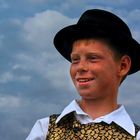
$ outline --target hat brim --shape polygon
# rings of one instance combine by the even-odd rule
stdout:
[[[140,63],[138,62],[140,59],[140,44],[134,39],[127,36],[121,32],[115,31],[114,30],[114,29],[104,27],[103,25],[99,27],[99,25],[91,26],[85,26],[74,24],[75,25],[71,25],[64,28],[57,33],[54,38],[54,43],[55,47],[62,56],[70,62],[71,62],[70,54],[71,54],[72,49],[72,45],[74,41],[81,39],[96,38],[94,39],[105,38],[111,39],[113,40],[122,46],[123,44],[124,49],[130,50],[128,55],[130,56],[132,62],[131,67],[131,68],[128,74],[131,74],[137,72],[139,69],[140,71]]]

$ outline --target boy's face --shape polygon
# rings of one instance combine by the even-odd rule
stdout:
[[[106,44],[100,41],[94,40],[79,40],[75,42],[74,42],[72,51],[71,56],[72,63],[71,65],[70,72],[72,80],[81,97],[83,98],[90,99],[98,99],[110,97],[114,97],[116,98],[118,90],[120,79],[119,73],[120,65],[119,61],[115,61],[113,54],[113,52],[108,48]]]

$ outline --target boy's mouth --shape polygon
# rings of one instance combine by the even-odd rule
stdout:
[[[88,82],[94,80],[94,78],[77,78],[77,81],[81,83],[84,82]]]

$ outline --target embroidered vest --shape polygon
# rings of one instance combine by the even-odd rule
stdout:
[[[78,121],[76,119],[74,115],[74,112],[72,112],[64,117],[56,124],[55,122],[58,116],[59,115],[54,115],[50,116],[50,122],[47,135],[46,140],[134,140],[137,139],[122,128],[115,123],[108,124],[104,122],[91,124],[82,124]],[[140,128],[140,127],[136,125],[135,126],[136,130],[136,135]]]

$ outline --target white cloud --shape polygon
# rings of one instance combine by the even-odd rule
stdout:
[[[20,98],[15,96],[6,95],[2,94],[4,95],[0,95],[0,108],[16,108],[21,106],[21,99]]]
[[[17,63],[12,66],[12,70],[21,70],[19,69],[24,70],[28,69],[24,66],[20,64]]]
[[[128,22],[130,26],[129,26],[131,29],[132,34],[136,40],[140,42],[140,29],[139,31],[140,27],[140,10],[139,9],[135,9],[129,12],[127,12],[126,16],[127,22]]]
[[[23,76],[20,76],[16,79],[23,82],[29,82],[31,80],[31,76],[25,75],[21,75]]]
[[[0,77],[0,83],[6,83],[13,80],[14,77],[12,73],[8,72],[3,73]]]
[[[16,81],[25,82],[29,82],[31,80],[31,76],[29,75],[19,75],[19,76],[12,73],[14,72],[7,71],[8,72],[4,72],[4,73],[0,75],[0,83],[4,84],[9,82]]]
[[[48,45],[52,45],[52,42],[54,35],[55,32],[65,25],[67,25],[72,23],[76,20],[75,19],[71,19],[59,13],[59,12],[47,10],[48,11],[43,11],[45,12],[35,14],[35,16],[33,17],[28,18],[23,26],[23,33],[25,40],[33,44],[33,47],[39,47],[37,48],[43,47],[47,47]]]
[[[63,27],[75,23],[76,19],[69,18],[56,11],[54,11],[48,10],[43,12],[35,14],[33,17],[27,18],[23,26],[23,31],[22,35],[24,36],[24,40],[27,44],[28,46],[32,46],[31,48],[32,50],[30,54],[28,53],[25,54],[24,52],[20,53],[15,56],[17,58],[16,59],[20,62],[15,65],[14,65],[13,69],[23,69],[30,70],[33,72],[40,74],[41,77],[46,79],[52,83],[54,87],[58,87],[63,88],[65,87],[67,83],[63,81],[67,80],[67,72],[65,71],[68,71],[69,67],[64,61],[60,60],[59,61],[59,56],[58,52],[54,52],[57,51],[54,49],[52,41],[55,33]],[[64,71],[62,71],[62,67],[64,67]]]
[[[57,56],[50,53],[44,52],[37,54],[35,55],[37,56],[24,54],[19,54],[16,56],[19,61],[20,61],[20,65],[16,65],[12,68],[15,70],[20,69],[28,70],[36,73],[40,75],[40,77],[45,79],[51,82],[49,83],[53,85],[53,87],[65,88],[68,84],[68,83],[64,81],[66,81],[68,80],[69,66],[66,61],[62,61],[62,60],[57,58]]]
[[[139,9],[135,9],[129,13],[129,16],[130,20],[135,21],[140,21],[140,10]]]

